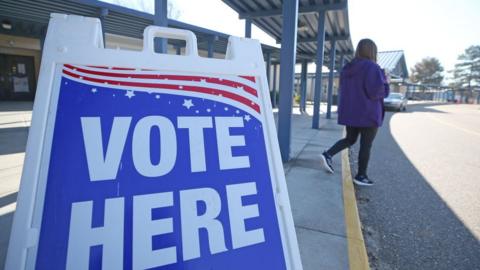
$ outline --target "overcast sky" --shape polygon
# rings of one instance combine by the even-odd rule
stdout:
[[[380,51],[397,50],[404,50],[408,68],[412,67],[424,57],[437,57],[446,70],[452,70],[458,56],[470,45],[480,45],[480,0],[348,0],[348,7],[350,30],[354,47],[361,38],[369,37],[376,42]],[[185,0],[170,0],[180,14],[178,20],[232,35],[244,36],[244,20],[239,20],[236,12],[231,9],[220,0],[203,0],[199,1]],[[152,13],[154,8],[154,0],[104,0]],[[252,37],[271,45],[275,45],[274,40],[257,28],[253,26]]]

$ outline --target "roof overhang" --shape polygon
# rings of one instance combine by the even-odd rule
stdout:
[[[347,0],[299,0],[297,34],[297,57],[313,60],[317,51],[318,13],[322,11],[326,12],[325,19],[325,54],[327,61],[331,46],[331,42],[336,41],[336,54],[339,59],[343,53],[347,60],[352,59],[354,50],[350,36]],[[268,1],[258,0],[239,1],[235,0],[221,0],[237,12],[240,18],[250,19],[258,27],[268,34],[278,42],[282,41],[282,2],[279,0],[272,0]]]
[[[0,21],[6,21],[12,24],[12,29],[5,29],[0,26],[0,34],[4,34],[36,38],[40,38],[45,34],[51,13],[57,13],[72,14],[91,17],[99,17],[104,14],[103,24],[104,30],[107,33],[139,39],[143,39],[143,32],[146,26],[153,25],[155,16],[151,14],[104,2],[95,0],[57,0],[41,1],[19,0],[1,0]],[[189,30],[194,32],[197,37],[199,50],[208,50],[208,44],[213,40],[213,52],[225,54],[227,48],[229,35],[176,20],[168,19],[167,24],[171,27]],[[279,56],[280,52],[279,48],[262,44],[264,55],[270,54],[271,61],[279,61]],[[174,40],[169,40],[169,44],[176,46],[181,46],[185,43]]]

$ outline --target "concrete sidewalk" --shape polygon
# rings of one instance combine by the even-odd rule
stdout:
[[[342,156],[338,155],[334,157],[335,174],[327,174],[321,168],[319,162],[319,155],[322,151],[330,146],[342,136],[343,128],[336,124],[336,119],[326,120],[322,114],[319,131],[311,128],[311,107],[307,107],[307,114],[300,114],[298,108],[294,108],[292,119],[291,160],[284,165],[297,235],[303,264],[304,270],[341,269],[349,269],[349,244],[347,240],[347,228],[345,220],[344,197],[344,188],[342,184]],[[31,117],[31,103],[0,102],[0,269],[4,264],[13,215],[22,168],[26,140]],[[363,269],[356,266],[350,269]],[[326,110],[323,105],[322,111]]]
[[[299,243],[303,266],[305,270],[335,269],[349,269],[348,243],[346,235],[346,227],[343,197],[341,155],[337,155],[333,158],[335,174],[328,174],[320,167],[319,156],[323,151],[328,148],[342,136],[343,128],[336,124],[336,119],[326,120],[323,114],[320,120],[320,130],[311,129],[312,117],[308,114],[300,115],[295,108],[292,118],[291,160],[284,165],[297,235]],[[333,114],[334,119],[337,114]]]
[[[17,196],[24,159],[24,154],[28,133],[28,129],[30,125],[32,104],[31,102],[0,102],[0,269],[3,269],[5,260],[13,217],[16,205]]]

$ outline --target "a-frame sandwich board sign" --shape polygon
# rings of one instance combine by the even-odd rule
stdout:
[[[145,29],[143,51],[127,51],[104,48],[100,20],[93,18],[52,13],[47,33],[21,183],[5,269],[302,269],[288,195],[277,140],[261,48],[257,40],[230,37],[225,60],[198,57],[196,38],[191,31],[150,26]],[[155,37],[186,40],[185,55],[156,54],[153,50]]]

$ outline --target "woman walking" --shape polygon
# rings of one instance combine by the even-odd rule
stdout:
[[[340,100],[338,110],[338,124],[346,126],[346,137],[338,141],[329,149],[321,154],[321,163],[327,172],[333,173],[332,157],[342,150],[354,144],[360,134],[360,149],[358,159],[358,171],[353,181],[356,185],[371,186],[374,182],[367,177],[367,168],[372,144],[378,129],[382,124],[384,116],[383,100],[389,93],[389,86],[385,73],[376,62],[377,60],[377,48],[374,42],[369,39],[362,39],[357,46],[354,59],[349,63],[343,67],[340,76]]]

